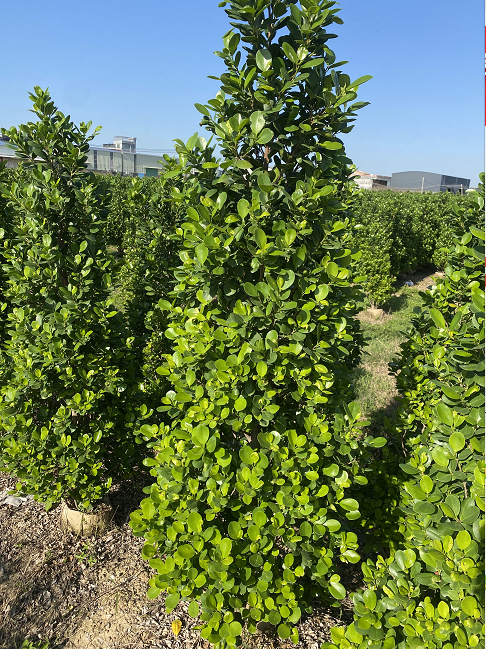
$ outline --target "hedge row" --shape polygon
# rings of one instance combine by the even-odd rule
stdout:
[[[364,278],[362,283],[369,302],[376,306],[382,305],[393,293],[397,276],[421,268],[444,270],[446,257],[458,219],[457,208],[466,200],[463,196],[446,193],[396,193],[391,191],[375,192],[360,190],[355,192],[352,210],[356,227],[350,245],[362,253],[356,269]],[[108,211],[103,229],[106,245],[115,246],[118,256],[126,260],[115,280],[118,290],[118,302],[132,312],[134,328],[143,333],[145,316],[155,295],[161,295],[170,289],[170,270],[174,265],[174,246],[171,239],[182,216],[177,203],[170,199],[175,182],[174,178],[150,178],[138,179],[116,176],[103,176],[101,183],[108,198]],[[165,154],[166,171],[170,171],[177,162]],[[179,178],[177,184],[179,190],[186,180]]]
[[[396,193],[391,191],[375,192],[362,190],[357,192],[353,209],[357,224],[361,227],[354,232],[353,243],[362,253],[360,264],[361,273],[366,276],[364,286],[369,300],[376,305],[382,305],[393,291],[394,283],[399,273],[406,273],[421,267],[433,267],[440,270],[444,269],[447,249],[452,243],[453,232],[457,221],[456,206],[464,203],[465,197],[448,193],[425,194],[411,193]]]
[[[375,305],[382,305],[393,292],[397,275],[421,268],[444,269],[447,249],[451,244],[454,230],[458,218],[455,206],[464,203],[464,197],[445,193],[396,193],[391,191],[375,192],[359,190],[355,194],[352,208],[356,227],[350,244],[363,253],[358,265],[359,274],[365,276],[363,284],[369,301]],[[133,269],[145,265],[144,250],[149,258],[154,252],[149,246],[151,232],[149,222],[163,231],[165,240],[175,232],[178,216],[175,206],[164,200],[169,196],[174,180],[138,179],[106,177],[104,181],[111,196],[109,212],[105,232],[107,243],[117,246],[120,254],[129,256],[128,270],[120,278],[121,290],[130,292],[137,280],[132,274]],[[169,167],[176,162],[167,160]],[[147,259],[149,267],[153,261]]]
[[[485,476],[484,451],[484,228],[476,225],[484,216],[484,183],[478,193],[469,195],[455,211],[463,235],[455,238],[446,260],[445,275],[431,290],[422,294],[424,306],[414,319],[398,360],[391,365],[402,398],[398,420],[389,432],[396,449],[403,447],[405,453],[385,456],[381,474],[372,473],[371,487],[387,479],[396,484],[397,468],[400,487],[398,507],[389,517],[395,519],[399,533],[388,536],[390,555],[361,565],[367,589],[353,594],[355,621],[347,627],[335,627],[331,632],[333,642],[324,644],[323,649],[379,647],[385,649],[413,647],[459,649],[484,645],[484,496]],[[381,544],[387,544],[386,527],[380,534]]]

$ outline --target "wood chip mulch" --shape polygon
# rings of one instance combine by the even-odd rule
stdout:
[[[49,641],[49,649],[151,649],[160,647],[174,649],[207,649],[209,645],[194,627],[199,623],[187,614],[188,603],[181,602],[170,615],[166,615],[163,597],[149,601],[146,596],[147,586],[152,570],[140,555],[144,540],[134,537],[128,524],[130,512],[137,508],[144,495],[141,489],[152,480],[149,475],[139,480],[114,487],[109,495],[116,512],[111,528],[100,537],[84,539],[61,531],[59,525],[59,507],[46,513],[41,504],[30,500],[17,507],[0,503],[0,649],[19,649],[25,638],[34,642]],[[342,610],[322,607],[317,602],[312,615],[302,619],[298,629],[300,638],[298,645],[282,640],[268,632],[244,635],[243,649],[319,649],[322,643],[329,640],[329,628],[352,621],[352,602],[346,598]],[[350,592],[361,586],[359,565],[341,565],[342,580]],[[16,480],[0,472],[0,492],[13,488]],[[171,625],[174,620],[182,621],[182,628],[178,636],[174,636]]]

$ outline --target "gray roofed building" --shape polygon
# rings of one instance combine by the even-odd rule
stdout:
[[[422,192],[442,192],[463,193],[470,187],[470,179],[449,176],[447,175],[421,171],[408,171],[406,172],[397,172],[392,174],[390,185],[391,188]]]

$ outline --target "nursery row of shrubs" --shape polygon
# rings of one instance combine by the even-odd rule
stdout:
[[[378,306],[382,305],[395,290],[394,285],[397,276],[421,268],[444,270],[446,260],[447,250],[452,243],[453,234],[459,224],[459,206],[464,203],[464,196],[447,193],[397,193],[390,191],[375,192],[363,190],[357,194],[354,209],[356,223],[361,227],[355,230],[353,243],[362,253],[360,264],[360,272],[367,277],[364,286],[369,301]]]
[[[484,200],[484,186],[455,209],[465,234],[455,242],[445,267],[445,278],[429,293],[393,371],[403,399],[399,417],[380,438],[369,434],[353,395],[354,371],[364,345],[357,314],[364,304],[354,208],[359,199],[339,134],[349,132],[361,102],[355,102],[357,89],[368,77],[351,82],[327,44],[327,27],[340,22],[334,3],[326,0],[232,0],[224,4],[234,28],[224,36],[221,55],[226,65],[217,98],[197,107],[223,158],[215,158],[215,146],[198,135],[177,144],[178,161],[171,161],[162,180],[108,180],[85,171],[91,124],[75,125],[55,107],[48,92],[37,88],[31,96],[36,120],[7,132],[24,164],[11,178],[2,170],[0,247],[2,303],[0,314],[0,468],[18,477],[17,492],[31,493],[49,508],[63,500],[83,511],[91,510],[116,482],[148,469],[154,481],[130,521],[134,534],[146,537],[142,555],[156,572],[149,585],[149,599],[164,593],[167,611],[188,600],[190,616],[200,617],[202,637],[221,648],[240,644],[243,627],[253,633],[260,621],[273,624],[280,638],[298,640],[297,624],[316,598],[338,608],[346,593],[340,566],[360,562],[358,535],[363,531],[371,558],[362,566],[367,589],[355,594],[355,623],[332,630],[335,646],[420,646],[456,649],[481,643],[480,550],[484,528],[480,525],[481,445],[481,351],[484,339],[482,252],[484,230],[477,227]],[[382,494],[385,519],[377,520],[369,498],[370,491]]]
[[[454,231],[458,224],[458,208],[464,201],[464,196],[447,193],[396,193],[391,191],[375,192],[361,190],[354,193],[353,211],[355,226],[350,244],[363,254],[358,263],[359,274],[365,276],[363,283],[368,302],[380,307],[393,293],[397,276],[420,268],[444,270],[447,250],[451,245]],[[158,181],[154,179],[136,179],[116,177],[105,177],[107,188],[112,197],[105,230],[106,241],[115,246],[121,255],[136,255],[135,267],[143,267],[142,256],[153,253],[142,242],[148,242],[147,219],[160,229],[159,235],[166,239],[165,251],[167,255],[167,238],[177,223],[179,214],[174,205],[160,199],[161,195],[168,197],[175,179],[169,178]],[[121,290],[133,290],[135,279],[129,275],[120,277]],[[175,163],[166,156],[166,167],[168,172]]]
[[[358,266],[368,303],[379,307],[392,295],[398,275],[415,271],[420,268],[443,271],[454,231],[458,225],[458,208],[465,200],[463,196],[446,193],[396,193],[391,191],[373,192],[363,190],[355,192],[352,208],[355,226],[350,244],[362,253]],[[141,313],[145,314],[155,294],[162,294],[162,283],[166,286],[170,283],[168,258],[174,255],[176,247],[169,237],[184,214],[179,205],[169,200],[172,188],[180,185],[183,179],[170,177],[171,171],[178,163],[165,154],[165,175],[160,179],[104,176],[102,182],[105,193],[109,196],[108,211],[103,230],[106,245],[115,247],[118,256],[126,261],[115,281],[120,304],[134,308],[136,303]]]

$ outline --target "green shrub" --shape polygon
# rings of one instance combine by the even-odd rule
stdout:
[[[185,210],[181,210],[180,202],[175,202],[171,197],[171,191],[175,184],[173,179],[133,179],[131,190],[126,198],[127,203],[131,206],[131,220],[123,239],[124,258],[122,267],[116,278],[117,292],[117,299],[122,305],[128,316],[131,331],[140,338],[140,343],[143,348],[147,338],[156,325],[153,317],[147,315],[159,299],[165,299],[173,287],[174,282],[172,270],[179,261],[177,245],[172,236],[185,215]],[[167,164],[168,171],[175,162],[168,159]]]
[[[393,366],[402,398],[398,432],[404,436],[408,456],[401,465],[405,479],[400,501],[402,547],[385,560],[380,556],[375,564],[370,560],[362,566],[368,589],[353,594],[355,622],[349,626],[332,629],[332,643],[323,644],[323,648],[376,647],[405,649],[411,647],[459,649],[484,645],[484,452],[484,228],[476,225],[484,213],[484,187],[481,183],[479,192],[471,193],[455,212],[465,233],[455,239],[447,260],[444,279],[438,279],[435,287],[423,295],[425,306],[417,315],[398,362]]]
[[[133,186],[133,178],[128,176],[112,175],[105,175],[100,177],[99,181],[104,190],[105,194],[109,200],[107,207],[107,212],[103,227],[103,234],[106,245],[117,247],[118,256],[123,256],[124,251],[123,244],[123,240],[132,220],[133,206],[134,201],[129,200],[130,192]]]
[[[143,440],[133,435],[137,382],[130,339],[126,334],[123,319],[108,303],[112,261],[99,241],[105,207],[99,177],[85,173],[86,152],[93,135],[88,135],[90,124],[76,126],[55,107],[48,93],[37,87],[31,97],[38,120],[7,131],[25,165],[31,170],[22,182],[2,186],[2,193],[13,215],[11,232],[4,233],[2,250],[3,269],[8,277],[6,290],[8,327],[5,351],[9,358],[10,380],[0,391],[1,467],[19,478],[17,489],[34,495],[49,507],[63,498],[86,510],[109,489],[113,477],[124,476],[141,457],[137,443]]]
[[[446,254],[445,248],[451,246],[454,228],[457,224],[456,203],[462,204],[465,198],[447,193],[426,194],[410,193],[396,193],[392,191],[375,192],[363,190],[355,194],[355,203],[353,207],[357,222],[361,227],[354,232],[353,243],[363,254],[360,263],[360,272],[368,277],[364,287],[371,303],[381,305],[389,298],[393,291],[393,286],[398,274],[412,271],[419,267],[433,266],[442,270],[445,264]]]
[[[336,562],[358,562],[357,538],[348,526],[359,517],[359,504],[345,493],[352,483],[364,480],[354,459],[359,445],[381,445],[385,439],[357,441],[361,428],[358,404],[349,403],[351,368],[358,362],[361,343],[356,302],[362,296],[353,283],[353,252],[347,246],[352,231],[350,169],[337,133],[349,131],[357,107],[355,90],[367,77],[354,81],[333,67],[335,56],[324,43],[331,37],[324,29],[338,20],[332,1],[304,2],[300,8],[289,0],[253,0],[251,12],[234,0],[226,10],[235,28],[224,37],[222,89],[207,105],[196,105],[221,148],[224,160],[216,162],[206,141],[194,135],[186,145],[178,141],[180,172],[188,176],[179,194],[188,216],[177,232],[182,264],[177,270],[175,294],[158,306],[166,311],[172,349],[157,371],[172,384],[160,407],[172,420],[169,425],[144,425],[142,432],[152,443],[157,455],[144,461],[157,481],[130,519],[135,534],[146,536],[143,556],[158,573],[150,582],[149,598],[167,591],[166,606],[170,612],[182,598],[191,600],[189,613],[196,617],[201,611],[202,636],[220,647],[239,643],[243,624],[253,633],[259,620],[274,623],[281,638],[299,638],[294,626],[317,594],[332,603],[345,597]],[[244,60],[238,48],[240,34],[248,54]]]

